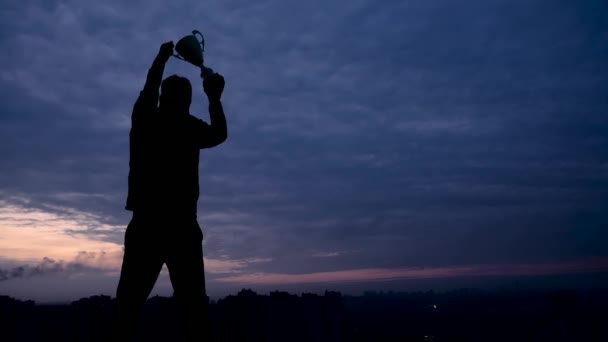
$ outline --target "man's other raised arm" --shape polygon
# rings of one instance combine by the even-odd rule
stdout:
[[[134,106],[132,116],[132,120],[136,120],[141,116],[157,108],[159,93],[159,88],[161,84],[165,66],[166,63],[173,53],[173,42],[171,41],[162,44],[158,54],[154,60],[147,74],[146,82]]]
[[[224,142],[227,138],[227,124],[221,101],[221,95],[223,91],[225,83],[224,78],[217,73],[206,78],[203,83],[204,89],[208,97],[209,103],[210,124],[207,124],[201,121],[201,129],[199,133],[199,142],[200,148],[209,148],[214,147]]]

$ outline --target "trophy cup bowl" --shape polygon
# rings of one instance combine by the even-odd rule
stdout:
[[[201,68],[201,77],[205,78],[215,73],[211,68],[204,66],[204,58],[203,54],[205,41],[203,36],[198,30],[193,30],[191,35],[186,36],[180,39],[175,46],[175,50],[178,54],[172,55],[177,58],[188,62],[200,68]],[[196,37],[200,35],[200,40]]]

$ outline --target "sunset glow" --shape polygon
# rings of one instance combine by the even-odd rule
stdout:
[[[69,215],[62,215],[41,210],[29,209],[13,205],[5,205],[0,208],[0,260],[14,264],[39,262],[46,257],[58,260],[75,261],[81,252],[104,254],[107,256],[102,260],[96,259],[78,260],[92,267],[107,269],[119,269],[122,256],[122,246],[115,243],[102,241],[106,233],[112,230],[121,228],[98,223],[93,216],[80,212],[73,212]],[[93,232],[87,231],[87,226],[96,225]]]
[[[608,258],[595,258],[589,260],[548,264],[500,265],[480,265],[445,267],[380,269],[362,269],[298,274],[257,273],[218,278],[217,281],[231,283],[267,285],[302,284],[317,283],[335,283],[381,281],[405,279],[431,279],[469,277],[492,276],[544,276],[601,272],[608,272]]]

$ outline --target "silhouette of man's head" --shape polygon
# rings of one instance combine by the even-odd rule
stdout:
[[[159,104],[161,108],[169,111],[173,111],[177,114],[189,113],[189,109],[192,97],[192,87],[190,81],[186,78],[176,75],[172,75],[163,80],[161,87],[161,93],[159,99]]]

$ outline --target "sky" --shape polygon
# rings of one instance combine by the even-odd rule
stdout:
[[[205,63],[227,79],[222,99],[228,122],[229,140],[215,148],[201,151],[198,217],[203,233],[208,295],[221,296],[246,288],[259,290],[288,289],[293,291],[436,288],[508,283],[499,279],[579,279],[583,286],[608,286],[608,101],[608,4],[604,1],[527,0],[243,1],[36,1],[2,1],[0,19],[0,211],[0,294],[44,302],[64,301],[97,294],[114,295],[122,260],[124,232],[132,214],[125,209],[128,176],[130,113],[160,44],[201,30],[206,38]],[[191,113],[208,122],[207,102],[196,67],[173,58],[166,64],[165,77],[176,73],[191,79],[194,91]],[[165,268],[152,294],[171,295],[171,288]]]

